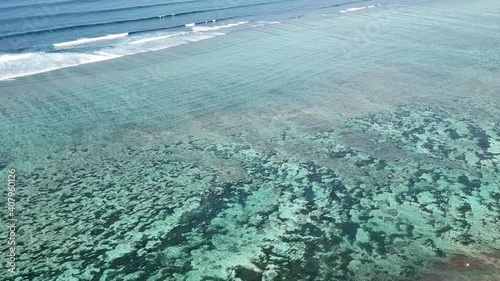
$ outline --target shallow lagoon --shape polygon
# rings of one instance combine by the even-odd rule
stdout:
[[[17,280],[487,280],[499,277],[500,123],[499,114],[500,90],[500,4],[484,0],[471,3],[464,1],[443,1],[381,6],[356,12],[313,14],[272,25],[250,27],[234,33],[170,49],[21,78],[0,83],[0,123],[4,131],[0,153],[4,169],[15,167],[19,178],[18,231],[19,256]]]

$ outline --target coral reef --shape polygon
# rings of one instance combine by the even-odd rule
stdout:
[[[22,210],[21,236],[37,232],[45,238],[26,242],[20,246],[26,258],[20,264],[35,260],[36,264],[24,267],[17,280],[77,280],[83,276],[87,280],[274,280],[399,280],[447,280],[452,274],[461,281],[472,273],[479,278],[499,272],[498,257],[493,250],[500,238],[496,230],[500,219],[498,162],[500,154],[496,149],[496,141],[500,139],[500,128],[495,121],[467,119],[453,111],[407,104],[394,111],[353,118],[339,129],[310,131],[285,129],[286,138],[272,138],[262,148],[251,142],[244,131],[225,138],[189,136],[162,144],[151,142],[151,147],[129,146],[120,154],[97,156],[100,150],[79,144],[48,156],[49,160],[45,166],[38,166],[24,176],[19,184],[36,186],[36,192],[29,197],[32,208]],[[490,254],[455,254],[482,250]],[[430,279],[425,275],[434,270],[441,272]],[[297,144],[302,144],[302,150],[296,150]]]

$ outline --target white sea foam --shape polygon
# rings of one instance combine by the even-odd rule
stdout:
[[[134,41],[130,42],[129,44],[135,45],[137,44],[141,44],[150,42],[164,39],[189,33],[187,32],[179,32],[181,33],[176,33],[154,37],[147,38]]]
[[[341,10],[338,12],[342,13],[345,13],[354,12],[370,8],[373,8],[377,6],[380,6],[380,4],[376,5],[372,5],[360,7],[357,7],[349,8],[345,10]]]
[[[122,33],[118,34],[112,34],[104,36],[91,38],[82,38],[72,41],[52,44],[57,49],[59,49],[71,47],[83,44],[93,43],[95,42],[108,40],[112,40],[120,38],[127,37],[129,33]]]
[[[199,41],[212,38],[216,36],[224,35],[226,33],[204,33],[200,34],[192,32],[180,32],[171,34],[155,36],[156,37],[148,37],[141,39],[129,42],[128,44],[121,45],[111,49],[108,51],[115,54],[124,55],[129,55],[146,52],[155,51],[172,47]]]
[[[282,22],[276,21],[256,21],[256,22],[251,24],[250,26],[253,27],[260,27],[270,25],[279,24]]]
[[[33,55],[30,53],[27,53],[23,54],[10,54],[0,55],[0,63],[4,63],[6,62],[20,60],[29,58]]]
[[[129,42],[106,48],[90,53],[80,53],[68,51],[66,52],[42,52],[30,53],[19,55],[0,55],[0,80],[12,80],[13,78],[41,73],[74,66],[113,59],[125,56],[160,50],[207,39],[222,35],[226,33],[217,33],[213,32],[209,33],[184,32],[182,33],[163,35],[150,38],[145,38]]]
[[[248,21],[242,21],[242,22],[226,24],[227,25],[213,26],[192,26],[192,30],[196,32],[211,31],[229,28],[234,27],[248,23]]]
[[[20,54],[10,54],[0,55],[0,80],[12,80],[13,78],[51,71],[55,70],[79,65],[108,60],[131,55],[165,49],[181,45],[208,39],[218,36],[225,35],[226,33],[215,31],[221,29],[235,27],[249,22],[239,22],[225,25],[215,26],[199,26],[191,25],[193,31],[188,31],[173,33],[159,33],[128,36],[128,33],[116,34],[111,37],[107,36],[92,38],[84,38],[69,42],[54,44],[54,46],[58,45],[63,51],[55,52],[39,52]],[[115,44],[98,50],[86,53],[78,52],[73,52],[68,47],[86,43],[91,43],[102,40],[114,39],[116,38],[124,38]]]
[[[188,23],[190,24],[185,24],[185,27],[193,27],[197,24],[193,23]]]
[[[117,55],[69,53],[52,53],[39,52],[35,53],[30,53],[23,58],[0,63],[0,80],[12,80],[13,78],[50,71],[73,66],[112,59],[118,57]]]
[[[345,10],[340,10],[340,13],[354,12],[360,10],[366,9],[366,7],[357,7],[355,8],[349,8]]]

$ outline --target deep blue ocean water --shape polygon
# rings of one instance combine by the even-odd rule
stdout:
[[[119,0],[19,1],[7,0],[0,3],[0,81],[35,73],[39,73],[71,66],[105,60],[123,56],[157,50],[210,38],[254,24],[271,24],[284,19],[315,13],[330,11],[336,12],[355,7],[365,7],[382,3],[396,2],[398,0],[380,0],[376,1],[354,0],[321,0],[317,1],[299,0],[218,0],[201,1],[197,0],[171,0],[167,1],[155,0],[138,1],[134,0],[118,1]]]

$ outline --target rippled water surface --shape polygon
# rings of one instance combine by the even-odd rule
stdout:
[[[491,0],[463,1],[440,0],[379,3],[366,2],[322,9],[313,6],[300,16],[244,18],[206,24],[188,20],[177,30],[151,35],[121,35],[131,30],[118,30],[57,41],[51,50],[6,53],[0,56],[0,75],[9,80],[0,81],[0,166],[4,180],[10,168],[16,169],[16,273],[0,274],[0,280],[162,280],[177,281],[240,280],[245,281],[418,280],[499,280],[500,158],[500,3]],[[75,56],[116,56],[102,61],[60,68],[59,60],[66,62]],[[125,1],[119,5],[111,1],[106,8],[117,21],[123,7],[138,5],[136,1]],[[9,0],[0,7],[0,15],[9,9],[27,10],[38,16],[27,1],[25,7],[8,8]],[[54,71],[34,71],[41,59],[54,64]],[[141,9],[156,11],[160,2],[145,1]],[[56,5],[74,5],[79,12],[81,2],[65,2]],[[3,244],[2,253],[8,253],[7,244]],[[26,76],[29,71],[44,73]]]

